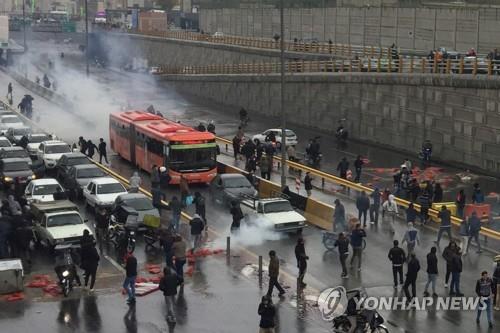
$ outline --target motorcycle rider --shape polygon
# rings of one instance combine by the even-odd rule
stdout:
[[[345,129],[341,121],[339,121],[339,125],[336,130],[336,138],[341,141],[345,141],[344,142],[347,140],[348,134],[347,130]]]
[[[215,126],[213,120],[211,120],[208,125],[207,127],[207,131],[213,133],[214,135],[216,134],[215,131]]]
[[[206,128],[204,124],[200,122],[196,129],[201,132],[205,132],[206,130]]]
[[[430,161],[432,154],[432,144],[430,140],[425,140],[422,145],[422,158],[424,163],[426,162],[430,162]]]
[[[59,279],[60,283],[62,283],[63,277],[63,271],[68,270],[72,274],[78,286],[81,286],[81,282],[74,262],[73,257],[71,246],[68,245],[56,250],[55,269],[54,267],[55,272]]]

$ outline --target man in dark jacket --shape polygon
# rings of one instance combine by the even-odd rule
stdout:
[[[338,247],[339,257],[341,264],[342,268],[342,272],[341,277],[343,278],[347,278],[349,277],[347,272],[346,263],[346,262],[348,255],[349,240],[342,231],[339,235],[339,237],[335,242],[334,247]]]
[[[312,184],[312,180],[313,180],[312,176],[311,176],[309,171],[307,171],[304,180],[304,186],[308,197],[310,197],[312,192],[311,192],[313,188]]]
[[[392,268],[394,284],[394,288],[397,288],[398,284],[398,274],[399,276],[399,283],[403,285],[403,265],[406,260],[406,256],[404,251],[401,247],[400,249],[398,240],[394,240],[393,243],[394,247],[388,252],[388,257],[392,264]]]
[[[236,201],[232,201],[231,204],[230,214],[232,215],[232,223],[230,228],[231,232],[235,232],[239,230],[240,226],[240,223],[244,216],[239,203]]]
[[[419,270],[420,270],[420,265],[418,260],[413,252],[410,256],[410,259],[408,263],[408,268],[405,282],[403,286],[404,293],[408,301],[412,298],[416,297],[416,282]],[[411,284],[412,290],[412,294],[411,297],[408,288]]]
[[[497,312],[498,311],[500,310],[500,255],[495,256],[496,264],[493,274],[493,278],[494,296],[494,304],[495,304],[494,308]]]
[[[451,263],[454,253],[459,250],[455,242],[456,241],[451,240],[449,244],[444,250],[442,254],[442,255],[446,262],[445,286],[445,288],[448,288],[448,283],[451,273]]]
[[[345,157],[344,157],[339,163],[337,167],[337,171],[339,171],[340,178],[347,179],[347,172],[349,168],[349,163]]]
[[[166,197],[163,191],[158,187],[154,187],[151,189],[152,197],[152,204],[155,208],[159,209],[158,210],[161,217],[163,207],[162,200],[166,200]]]
[[[192,249],[193,254],[195,250],[201,245],[202,233],[205,227],[202,219],[198,214],[194,214],[193,218],[189,221],[191,238],[193,242]]]
[[[451,240],[452,239],[451,232],[451,213],[444,204],[438,214],[438,218],[442,221],[441,222],[439,229],[436,243],[437,243],[438,248],[443,233],[445,232],[448,234],[448,238]]]
[[[431,200],[428,191],[423,191],[419,197],[418,198],[418,202],[421,207],[420,214],[420,219],[421,223],[425,224],[428,222],[429,218],[428,212],[431,207]]]
[[[307,284],[303,282],[304,277],[307,269],[307,261],[309,258],[306,254],[305,250],[304,239],[302,238],[298,238],[297,243],[295,247],[295,254],[297,262],[297,266],[299,270],[299,274],[297,279],[299,287],[301,288],[305,288]]]
[[[356,206],[358,210],[358,218],[361,223],[361,219],[363,216],[363,227],[366,227],[367,215],[367,213],[370,207],[370,201],[365,191],[362,191],[356,200]]]
[[[437,297],[438,296],[435,291],[436,280],[438,273],[438,265],[437,267],[438,260],[436,255],[437,249],[436,247],[432,247],[430,252],[427,256],[427,268],[428,278],[427,282],[425,286],[424,296],[427,297],[429,296],[428,289],[429,285],[432,284],[432,291],[433,291],[432,295],[433,297]]]
[[[360,223],[358,223],[355,227],[351,234],[351,245],[353,249],[353,254],[350,262],[350,266],[353,267],[354,260],[357,256],[358,260],[358,271],[361,271],[362,255],[363,247],[362,249],[363,243],[363,238],[367,236],[364,229],[362,229]]]
[[[106,164],[109,164],[107,157],[107,152],[106,143],[103,138],[100,138],[99,141],[100,141],[98,146],[99,158],[99,163],[102,163],[102,160],[104,157]]]
[[[175,297],[177,294],[177,289],[179,282],[177,275],[172,273],[171,269],[169,267],[165,267],[163,270],[164,275],[161,279],[159,283],[159,288],[163,293],[165,300],[167,308],[167,320],[172,323],[176,321],[174,311]]]
[[[374,191],[372,192],[370,196],[372,200],[372,204],[370,206],[370,220],[371,224],[378,224],[379,213],[381,204],[381,195],[380,191],[378,187],[375,187]]]
[[[339,199],[335,199],[334,204],[335,202],[335,207],[333,219],[334,220],[333,229],[334,232],[338,230],[340,230],[344,231],[347,229],[346,224],[345,208]]]
[[[453,296],[462,297],[463,295],[460,290],[460,277],[462,270],[462,262],[460,248],[457,247],[457,251],[455,251],[452,255],[450,266],[451,274],[450,292],[450,296]]]
[[[465,252],[468,252],[468,250],[472,240],[473,238],[476,242],[478,247],[478,249],[477,253],[482,253],[481,246],[479,239],[479,235],[481,230],[481,222],[477,214],[474,210],[468,220],[469,230],[469,240]]]
[[[354,162],[355,172],[356,173],[354,181],[355,183],[359,183],[360,181],[361,174],[364,163],[361,156],[359,154]]]
[[[169,203],[168,209],[172,211],[171,226],[172,230],[176,233],[179,233],[179,227],[180,219],[182,211],[182,202],[175,196],[173,196],[171,201]]]
[[[96,275],[100,257],[95,246],[91,246],[85,250],[82,254],[81,262],[81,266],[84,271],[84,285],[87,289],[88,282],[90,277],[90,291],[93,291],[96,278]]]
[[[476,322],[478,325],[480,322],[480,318],[482,310],[486,310],[487,319],[489,324],[489,328],[493,328],[492,319],[492,296],[494,292],[493,281],[488,275],[487,271],[483,271],[481,274],[481,279],[477,280],[475,289],[477,296],[481,298],[482,304],[479,304],[477,313]]]
[[[205,197],[199,192],[195,192],[194,194],[194,198],[193,202],[195,205],[195,210],[196,214],[201,215],[199,216],[203,219],[205,226],[206,229],[207,227],[206,212],[205,201]]]
[[[128,295],[127,303],[130,305],[135,304],[136,300],[135,299],[135,283],[137,276],[137,260],[132,253],[128,253],[125,262],[126,277],[123,284],[123,288],[127,291]]]
[[[272,296],[273,288],[275,287],[278,289],[280,297],[284,295],[285,291],[281,286],[278,281],[279,272],[280,268],[279,260],[276,255],[276,251],[272,250],[268,253],[270,257],[268,270],[269,274],[269,286],[267,294],[267,298]]]
[[[260,328],[260,332],[265,333],[274,333],[275,321],[275,312],[276,314],[275,308],[269,296],[263,296],[258,308],[258,313],[261,317],[259,326]]]

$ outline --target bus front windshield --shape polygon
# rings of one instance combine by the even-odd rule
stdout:
[[[203,148],[172,149],[171,148],[168,164],[171,169],[178,172],[186,172],[207,171],[216,168],[216,147],[205,147]]]

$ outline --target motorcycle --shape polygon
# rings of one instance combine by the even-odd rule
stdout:
[[[128,227],[122,224],[115,223],[111,223],[108,230],[109,234],[109,238],[115,249],[119,253],[130,253],[135,250],[136,242],[136,228]]]
[[[56,258],[56,262],[55,271],[59,279],[59,284],[61,287],[64,296],[67,297],[73,288],[73,283],[75,276],[76,269],[71,253],[71,245],[57,245],[54,250],[57,252],[59,251],[61,252]]]
[[[353,331],[356,333],[378,333],[389,332],[386,326],[382,324],[385,322],[383,318],[376,310],[360,310],[356,316],[356,329]],[[333,331],[339,333],[345,333],[350,331],[351,325],[347,315],[343,315],[338,317],[333,320],[333,324],[334,326]]]

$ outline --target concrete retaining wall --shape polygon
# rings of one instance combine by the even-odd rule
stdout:
[[[279,50],[270,50],[213,43],[173,39],[121,33],[102,33],[97,35],[101,50],[107,51],[109,56],[108,58],[117,64],[129,63],[132,58],[138,58],[147,59],[149,66],[155,66],[159,65],[179,67],[191,65],[201,66],[206,65],[222,64],[264,62],[274,62],[278,61],[280,55]],[[308,60],[330,60],[332,57],[328,55],[319,55],[295,52],[288,52],[284,55],[289,59],[294,59],[298,58]]]
[[[357,8],[337,7],[335,8],[293,8],[285,10],[285,36],[288,40],[317,38],[322,41],[331,40],[335,43],[387,47],[394,43],[405,49],[427,50],[444,47],[462,52],[472,47],[484,53],[500,45],[500,35],[497,28],[500,24],[500,9],[491,8],[479,9],[448,9],[379,7]],[[279,33],[279,13],[278,9],[262,8],[236,8],[208,9],[202,8],[200,12],[200,28],[206,32],[222,31],[227,34],[270,38]]]
[[[329,75],[294,75],[287,78],[285,111],[288,120],[292,123],[328,131],[335,128],[339,119],[346,118],[348,128],[352,136],[363,141],[390,146],[396,149],[410,152],[413,156],[419,150],[424,139],[430,139],[434,145],[435,156],[441,160],[471,166],[496,174],[500,172],[500,81],[468,77],[453,78],[436,75],[370,75],[354,73],[350,75],[333,73]],[[279,76],[230,75],[184,76],[168,76],[161,78],[182,93],[190,94],[232,107],[236,110],[243,106],[250,111],[269,116],[278,116],[280,96]]]

